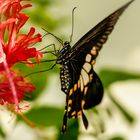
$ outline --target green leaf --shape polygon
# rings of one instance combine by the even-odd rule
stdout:
[[[77,140],[78,138],[78,119],[72,119],[67,121],[70,123],[68,123],[68,127],[66,133],[64,134],[60,133],[57,140]]]
[[[105,88],[108,88],[110,85],[111,84],[115,82],[120,81],[132,79],[140,79],[140,75],[138,74],[133,73],[129,73],[124,71],[113,69],[102,69],[99,74]]]
[[[27,113],[25,115],[27,118],[33,122],[38,126],[44,127],[55,126],[60,128],[60,127],[62,124],[63,115],[64,113],[63,109],[56,108],[54,107],[42,107],[38,108],[35,108],[31,110]]]

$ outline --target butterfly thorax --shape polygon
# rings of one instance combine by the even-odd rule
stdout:
[[[67,63],[68,63],[70,57],[71,49],[70,43],[66,41],[63,46],[63,47],[59,52],[57,55],[57,59],[56,63],[59,64],[63,65]]]

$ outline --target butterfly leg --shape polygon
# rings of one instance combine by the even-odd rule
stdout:
[[[54,45],[55,44],[50,44],[38,50],[39,51],[41,51],[45,49]]]
[[[56,56],[58,51],[55,46],[55,44],[48,44],[50,45],[46,46],[43,48],[37,51],[42,51],[43,55],[44,54],[46,53],[50,53],[55,56]],[[43,51],[44,50],[49,47],[53,47],[55,49],[52,51]]]

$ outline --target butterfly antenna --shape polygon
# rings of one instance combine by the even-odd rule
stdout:
[[[77,7],[74,7],[72,11],[72,28],[70,37],[70,41],[69,41],[71,44],[73,35],[74,29],[74,12]]]

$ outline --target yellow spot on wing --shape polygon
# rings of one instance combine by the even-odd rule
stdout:
[[[86,62],[90,62],[92,57],[90,54],[87,54],[86,59],[85,58]]]
[[[76,111],[73,111],[71,114],[71,116],[75,116],[76,115]]]
[[[80,88],[80,83],[81,85],[80,80],[80,78],[78,81],[78,88]]]
[[[83,92],[84,86],[83,79],[81,75],[80,74],[80,78],[81,88],[81,92]]]
[[[95,60],[92,60],[91,64],[93,65],[97,62]]]
[[[84,86],[88,84],[89,80],[89,78],[88,73],[84,70],[82,68],[81,72],[82,78],[83,76]]]
[[[99,41],[97,44],[98,47],[101,47],[102,45]]]
[[[78,90],[77,89],[77,82],[74,86],[74,91]]]
[[[70,88],[69,96],[72,95],[73,91],[73,87],[71,90]]]
[[[90,51],[92,55],[96,55],[97,53],[96,47],[94,46],[91,51]]]
[[[108,35],[111,33],[108,29],[106,32],[105,30],[105,34]]]
[[[103,35],[102,38],[105,39],[108,37],[105,35]]]
[[[76,114],[79,116],[81,116],[82,112],[81,110]]]
[[[91,64],[90,64],[86,62],[83,66],[83,68],[87,71],[85,72],[89,73],[91,69]]]
[[[110,31],[114,28],[112,27],[110,27],[106,30]]]
[[[101,44],[102,43],[105,43],[105,40],[104,39],[100,39]]]
[[[81,102],[82,106],[82,109],[85,104],[85,100],[82,100],[82,104]]]
[[[71,109],[71,108],[69,105],[68,110],[69,113]]]
[[[71,105],[72,104],[72,100],[68,100],[68,105]]]
[[[85,87],[84,90],[84,94],[86,95],[88,88],[89,87]]]

